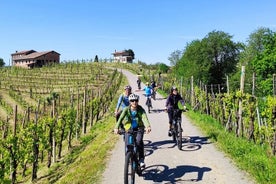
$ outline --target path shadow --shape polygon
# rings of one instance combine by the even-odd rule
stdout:
[[[155,108],[151,109],[151,113],[158,113],[165,112],[165,109],[153,109]]]
[[[146,167],[143,171],[142,175],[144,178],[144,180],[151,180],[153,183],[158,182],[166,183],[171,184],[179,183],[183,183],[183,181],[199,181],[203,180],[204,173],[207,172],[211,171],[211,168],[207,167],[201,167],[189,165],[184,165],[178,166],[174,168],[169,168],[168,166],[164,165],[151,165],[153,166]],[[196,173],[197,177],[189,179],[180,179],[187,173]]]
[[[192,136],[191,137],[188,136],[181,138],[186,140],[182,142],[182,151],[195,151],[201,149],[202,145],[210,144],[212,143],[208,141],[209,137]]]
[[[185,137],[182,137],[182,149],[178,151],[196,151],[202,148],[202,145],[210,144],[212,143],[208,141],[209,137],[191,136],[192,137],[187,136],[183,136]],[[172,140],[165,140],[153,142],[149,140],[144,140],[144,143],[145,155],[148,156],[154,153],[155,150],[160,149],[168,149],[175,148],[175,146],[178,150],[176,142],[171,139]]]

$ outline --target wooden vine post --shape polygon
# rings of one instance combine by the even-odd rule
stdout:
[[[11,165],[10,163],[11,171],[10,175],[11,181],[12,184],[16,183],[17,165],[18,167],[17,156],[17,152],[16,154],[17,146],[17,137],[16,133],[17,125],[17,105],[15,105],[14,110],[14,118],[13,135],[13,140],[12,144],[8,147],[9,149],[9,150],[11,157],[11,161],[10,159]]]
[[[191,78],[191,100],[190,98],[191,102],[191,105],[193,108],[194,104],[194,93],[193,80],[193,75]]]
[[[87,121],[86,112],[86,102],[87,96],[86,98],[87,94],[86,96],[87,90],[87,88],[85,87],[83,95],[83,105],[82,103],[83,107],[83,111],[82,114],[83,112],[82,119],[82,134],[86,134],[86,125]]]
[[[34,161],[33,159],[32,170],[32,180],[33,182],[36,178],[37,179],[38,166],[39,152],[39,139],[37,130],[38,120],[38,116],[40,104],[40,101],[38,101],[37,111],[36,109],[35,114],[34,128],[33,137],[33,157]]]
[[[54,134],[56,127],[55,128],[56,124],[56,118],[57,120],[56,115],[56,110],[55,112],[56,104],[56,99],[53,100],[52,113],[52,118],[54,119],[53,126],[52,142],[52,162],[55,163],[56,161],[56,138]]]
[[[238,118],[238,130],[237,135],[239,136],[243,136],[243,130],[242,115],[242,98],[243,97],[239,98],[239,103]],[[241,74],[240,89],[241,94],[243,94],[244,90],[245,73],[245,66],[242,66]]]

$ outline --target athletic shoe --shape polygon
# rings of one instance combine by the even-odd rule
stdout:
[[[145,167],[144,159],[140,159],[139,163],[140,161],[140,167]]]

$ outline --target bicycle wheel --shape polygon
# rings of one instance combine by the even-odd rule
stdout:
[[[147,98],[147,103],[148,109],[148,113],[150,113],[150,109],[151,105],[150,100],[151,99]]]
[[[177,143],[177,129],[176,125],[173,125],[172,132],[172,137],[173,141]]]
[[[125,157],[124,175],[124,184],[134,184],[135,180],[135,166],[136,168],[135,164],[136,164],[133,158],[133,156],[132,152],[128,152]]]
[[[182,135],[181,122],[177,122],[180,124],[178,124],[178,128],[177,133],[178,133],[177,140],[178,149],[181,150],[182,150]]]

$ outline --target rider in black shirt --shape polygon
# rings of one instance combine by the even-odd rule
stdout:
[[[173,121],[173,117],[174,109],[179,109],[179,101],[183,107],[185,107],[185,103],[183,99],[179,93],[178,94],[178,89],[176,87],[172,87],[169,95],[166,101],[166,109],[168,113],[169,121],[169,130],[168,135],[171,136],[171,130]],[[180,112],[176,115],[179,117],[181,117],[182,111],[178,111]]]

